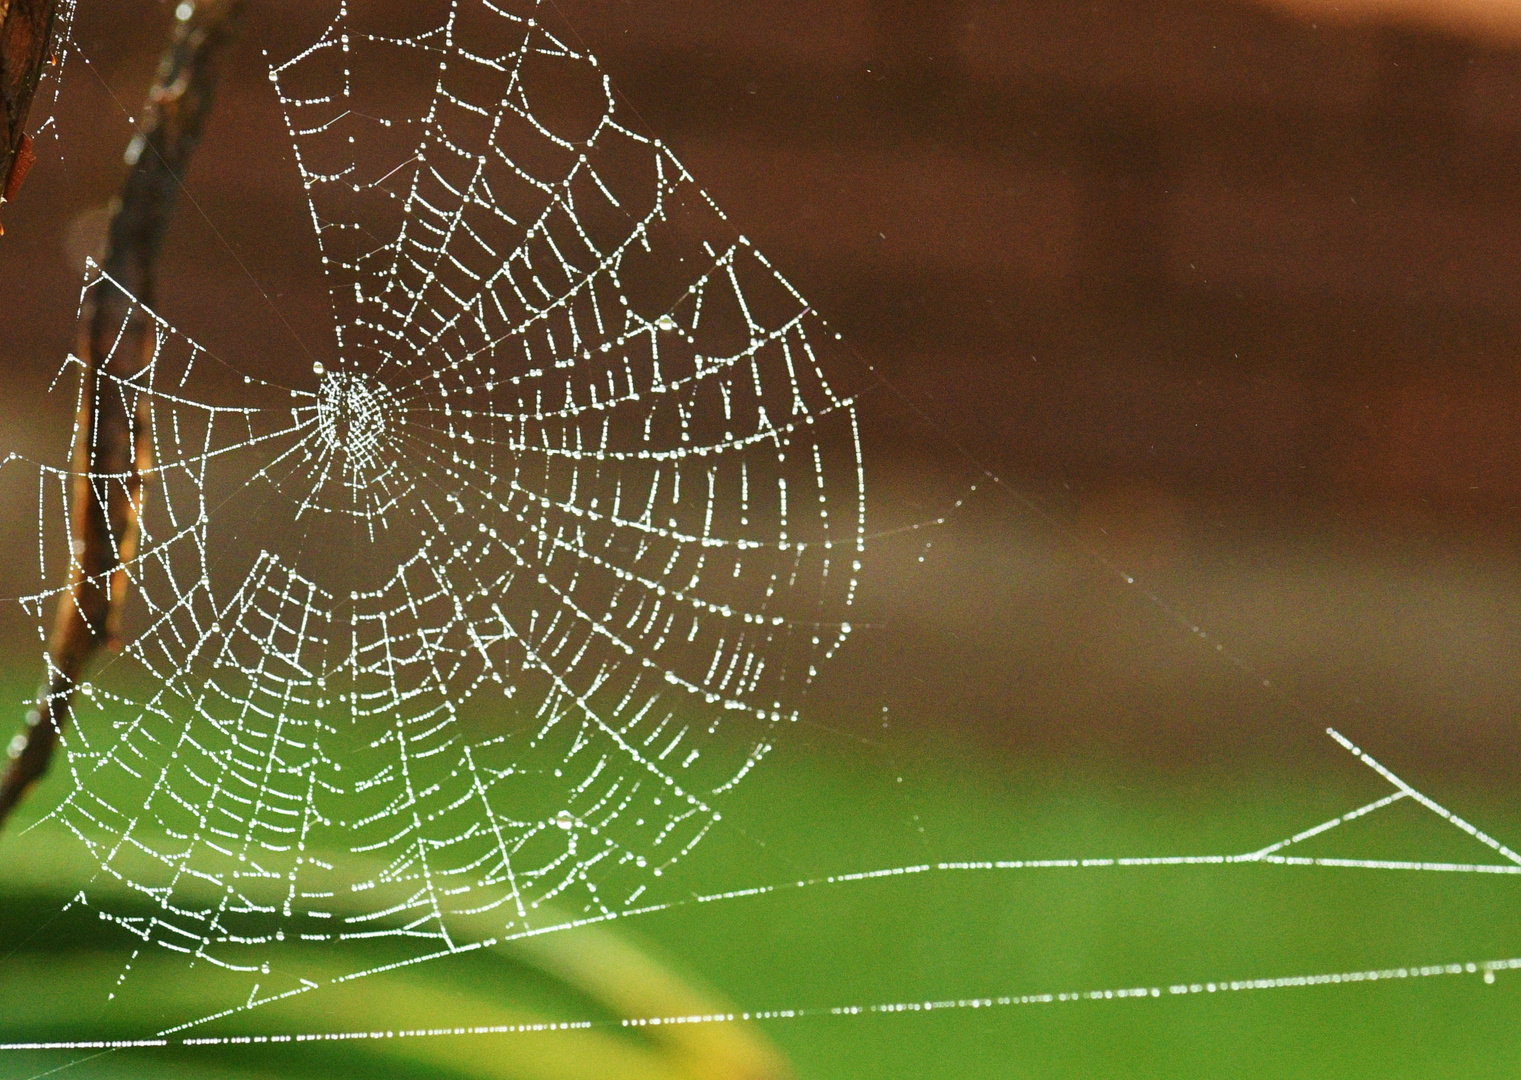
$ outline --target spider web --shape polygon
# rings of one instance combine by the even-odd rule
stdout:
[[[80,0],[58,0],[53,14],[52,37],[52,48],[42,67],[30,108],[34,119],[41,114],[41,119],[33,124],[32,136],[35,144],[47,138],[57,145],[62,142],[57,113],[65,83],[65,74],[70,71],[76,49],[73,32]]]
[[[126,568],[140,633],[67,707],[69,795],[51,815],[85,844],[102,871],[152,904],[152,918],[101,910],[140,940],[217,969],[207,996],[251,1005],[315,987],[336,943],[365,941],[370,971],[480,947],[530,927],[541,903],[599,918],[626,912],[721,820],[719,804],[797,717],[811,681],[846,639],[864,541],[864,472],[853,400],[826,374],[825,327],[805,301],[728,222],[667,147],[629,126],[598,63],[540,24],[535,4],[461,0],[423,12],[372,14],[342,2],[308,49],[270,67],[331,295],[331,359],[288,387],[251,362],[243,375],[140,304],[130,315],[151,327],[151,355],[137,375],[105,356],[93,369],[72,357],[81,395],[115,396],[145,424],[153,450],[139,551]],[[43,580],[61,582],[78,561],[67,508],[72,472],[43,469]],[[69,593],[55,589],[28,598],[38,618]],[[129,477],[87,475],[102,500]],[[76,461],[93,435],[75,430]],[[86,290],[115,286],[95,270]]]
[[[65,750],[73,791],[51,816],[85,844],[101,872],[141,898],[128,906],[87,885],[81,899],[142,942],[211,966],[205,1013],[139,1044],[294,994],[544,930],[698,903],[928,874],[1242,866],[1516,876],[1521,858],[1335,737],[1396,790],[1254,851],[913,863],[669,899],[657,883],[722,820],[722,801],[802,713],[812,681],[847,639],[866,539],[864,474],[855,403],[823,320],[730,224],[670,151],[628,119],[596,61],[538,22],[539,6],[461,1],[382,15],[340,3],[310,48],[269,68],[331,295],[332,336],[287,379],[288,357],[239,364],[213,355],[145,306],[131,315],[152,328],[151,358],[136,376],[70,359],[82,395],[116,396],[151,432],[150,494],[139,552],[127,566],[136,637],[69,705]],[[1374,859],[1303,853],[1328,832],[1409,802],[1422,805],[1505,860]],[[1203,983],[744,1013],[770,1019],[1216,992]],[[44,580],[57,584],[73,569],[69,469],[44,469],[39,549]],[[1408,977],[1403,969],[1239,980],[1231,991]],[[1409,970],[1417,976],[1516,970],[1521,958]],[[727,1016],[624,1018],[623,1025],[731,1021]],[[39,625],[65,589],[30,596]],[[102,500],[128,476],[86,475]],[[118,287],[94,269],[85,291]],[[216,1035],[176,1039],[193,1045],[240,1041]],[[93,433],[74,430],[76,461]]]

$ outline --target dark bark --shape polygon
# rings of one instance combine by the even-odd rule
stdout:
[[[57,0],[0,0],[0,206],[14,199],[33,161],[30,138],[25,131],[30,105],[44,66],[51,54],[51,42]]]
[[[128,580],[125,567],[136,553],[151,449],[144,412],[133,409],[119,382],[139,374],[152,356],[154,333],[141,308],[153,302],[156,260],[184,174],[211,106],[221,54],[230,39],[243,0],[202,0],[189,17],[177,24],[146,105],[139,130],[127,152],[129,170],[113,210],[103,267],[106,278],[92,288],[79,351],[88,368],[76,430],[72,519],[77,555],[70,587],[60,599],[49,649],[50,667],[46,684],[24,730],[10,744],[10,760],[0,778],[0,825],[32,784],[44,774],[70,714],[73,693],[86,664],[101,647],[116,648]]]

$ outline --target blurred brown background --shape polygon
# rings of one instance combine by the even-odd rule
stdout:
[[[1045,508],[1060,543],[1092,544],[1337,722],[1408,722],[1455,762],[1516,750],[1517,532],[1521,517],[1521,23],[1518,5],[1455,0],[1266,4],[1200,0],[559,0],[558,10],[603,62],[648,129],[666,139],[734,220],[871,362],[934,418],[942,433]],[[79,262],[96,238],[172,3],[83,3],[77,33],[89,66],[72,66],[59,130],[8,216],[0,254],[4,448],[61,461],[72,402],[42,392],[70,342]],[[250,19],[165,253],[164,314],[214,350],[247,363],[320,331],[322,296],[308,224],[259,51],[284,56],[294,0],[250,4]],[[1141,714],[1204,732],[1240,713],[1240,697],[1205,708],[1197,674],[1114,639],[1074,586],[1028,586],[1040,574],[1003,561],[1009,521],[970,517],[957,559],[978,569],[980,585],[931,566],[917,583],[878,583],[874,601],[909,624],[971,639],[961,699],[920,702],[934,716],[975,720],[980,739],[1027,746],[1043,705],[1122,726],[1112,701],[1071,704],[1075,671],[1111,671],[1116,683],[1175,683]],[[8,549],[34,544],[28,477],[11,469],[0,475]],[[913,476],[935,465],[886,437],[870,448],[877,477]],[[0,573],[5,596],[32,588],[23,557]]]

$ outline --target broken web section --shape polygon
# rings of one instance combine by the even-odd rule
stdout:
[[[141,545],[127,568],[133,606],[125,649],[71,702],[65,746],[73,791],[55,813],[108,875],[152,906],[152,917],[101,910],[144,943],[209,965],[208,1004],[237,1010],[375,970],[464,951],[569,918],[610,918],[650,902],[664,872],[722,822],[721,802],[801,714],[810,684],[848,637],[865,530],[864,472],[854,406],[823,324],[802,298],[730,225],[667,148],[627,126],[601,69],[535,22],[534,11],[465,1],[373,17],[339,3],[313,46],[270,71],[287,119],[333,299],[332,361],[282,386],[255,360],[217,360],[148,309],[153,356],[135,377],[72,361],[84,392],[122,395],[151,438]],[[44,472],[43,552],[68,547],[67,470]],[[68,595],[56,588],[31,598],[40,620]],[[69,568],[45,563],[44,580],[55,587]]]

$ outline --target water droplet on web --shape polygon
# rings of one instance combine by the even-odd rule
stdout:
[[[320,377],[325,374],[325,366],[320,362],[314,362],[312,365],[313,374]]]
[[[555,821],[560,828],[567,831],[573,828],[576,822],[573,814],[567,810],[562,810],[557,815]]]

